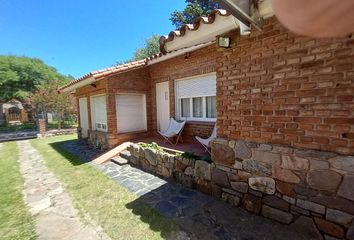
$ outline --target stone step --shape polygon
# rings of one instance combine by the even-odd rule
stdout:
[[[129,161],[128,160],[124,158],[119,156],[114,156],[116,157],[111,158],[111,161],[119,165],[123,165],[128,164]]]
[[[119,156],[128,160],[130,160],[131,155],[130,151],[126,150],[122,151],[119,153]]]

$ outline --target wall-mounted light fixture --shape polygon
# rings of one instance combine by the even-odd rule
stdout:
[[[241,35],[246,35],[250,34],[250,28],[252,24],[256,29],[262,31],[263,19],[259,14],[258,10],[257,5],[258,0],[216,0],[221,4],[222,8],[226,9],[229,12],[238,20],[240,27],[240,31]]]
[[[231,40],[230,37],[219,36],[218,39],[218,46],[221,47],[225,48],[229,48],[231,43],[230,44]]]

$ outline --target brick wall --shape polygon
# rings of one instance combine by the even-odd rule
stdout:
[[[151,86],[151,95],[152,103],[151,101],[152,111],[151,113],[153,130],[156,130],[157,125],[156,114],[156,83],[169,81],[170,99],[170,113],[171,117],[176,117],[175,110],[175,98],[174,81],[177,79],[204,74],[211,73],[216,71],[216,61],[219,54],[215,45],[211,45],[202,49],[194,51],[186,58],[186,55],[179,56],[150,66]],[[183,137],[187,139],[196,136],[200,136],[205,137],[210,136],[214,123],[210,123],[190,122],[192,123],[187,123],[183,132]]]
[[[354,37],[348,37],[337,39],[314,39],[296,36],[282,27],[274,17],[265,21],[264,32],[252,31],[251,35],[241,37],[237,31],[229,33],[233,43],[232,48],[226,49],[219,48],[220,56],[217,60],[217,92],[218,136],[228,138],[250,141],[289,145],[296,147],[338,152],[344,154],[354,154],[354,148],[354,54]]]
[[[149,136],[151,133],[151,98],[150,83],[149,68],[142,68],[136,70],[117,75],[114,75],[107,78],[108,84],[108,94],[107,101],[108,107],[107,111],[108,133],[108,143],[111,148],[126,141],[130,141],[137,138],[141,138],[145,136]],[[131,133],[117,134],[117,128],[116,107],[115,98],[118,93],[132,94],[137,93],[146,95],[147,119],[147,127],[148,131],[141,133]]]
[[[107,80],[102,80],[95,83],[95,85],[96,87],[90,85],[79,88],[76,90],[76,94],[77,100],[80,98],[86,97],[87,98],[88,114],[89,129],[92,129],[91,112],[90,100],[90,96],[92,96],[106,93],[107,85]],[[79,128],[81,127],[80,124],[80,111],[78,111],[78,120]],[[78,107],[79,105],[78,101],[77,104]]]

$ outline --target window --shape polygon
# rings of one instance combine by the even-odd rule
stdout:
[[[91,114],[93,130],[102,131],[106,132],[107,130],[107,121],[106,102],[106,96],[104,95],[101,95],[97,96],[92,96],[91,99]]]
[[[205,75],[203,76],[195,77],[187,79],[179,80],[175,80],[176,98],[176,107],[177,117],[182,120],[207,121],[216,121],[216,75]]]
[[[118,133],[122,133],[142,131],[147,131],[146,104],[146,96],[143,94],[120,94],[116,96],[116,102],[117,124],[117,129]]]

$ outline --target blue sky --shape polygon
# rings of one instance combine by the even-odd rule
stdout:
[[[154,33],[164,35],[174,29],[169,19],[172,10],[182,10],[185,5],[184,0],[137,0],[133,1],[113,0],[62,0],[58,1],[48,0],[0,0],[0,54],[14,54],[40,58],[46,63],[56,68],[63,74],[69,74],[78,77],[91,71],[111,66],[117,61],[122,61],[131,57],[135,49],[143,46],[144,40]]]

